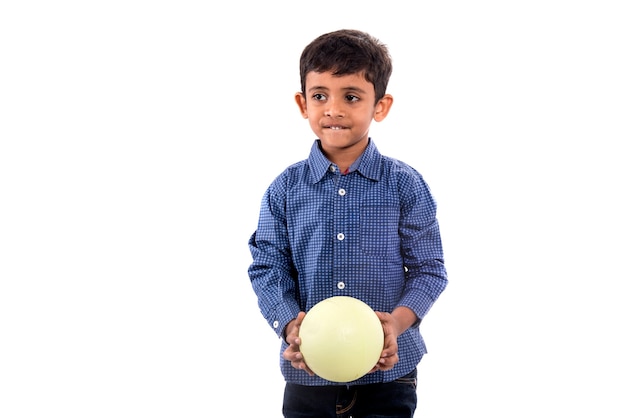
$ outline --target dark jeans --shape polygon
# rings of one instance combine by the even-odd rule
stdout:
[[[335,386],[305,386],[287,383],[285,387],[283,403],[283,415],[287,418],[377,418],[381,417],[394,418],[413,418],[417,403],[416,387],[417,383],[417,369],[393,382],[356,386],[339,385]]]

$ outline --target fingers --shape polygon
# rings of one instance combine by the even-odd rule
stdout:
[[[387,355],[382,356],[374,366],[368,373],[372,373],[378,371],[386,371],[391,369],[399,362],[399,357],[397,353],[393,354]]]
[[[301,353],[299,350],[299,346],[295,344],[290,344],[283,353],[283,358],[290,362],[291,366],[296,369],[303,370],[311,376],[315,375],[307,365]]]
[[[397,336],[392,315],[386,312],[377,312],[376,313],[380,320],[383,328],[384,336],[384,346],[379,359],[373,369],[374,372],[380,370],[384,371],[392,369],[399,361],[397,341]]]
[[[397,353],[392,354],[388,355],[381,357],[375,367],[379,370],[383,370],[383,371],[392,369],[398,362],[399,361],[399,357]]]
[[[303,359],[297,359],[299,360],[291,361],[291,366],[297,369],[305,371],[309,376],[313,376],[315,375],[309,367],[308,367]]]
[[[312,371],[306,364],[299,348],[301,341],[298,335],[300,326],[305,315],[302,311],[293,322],[294,327],[290,327],[290,331],[287,336],[286,341],[288,345],[283,354],[284,359],[290,362],[291,366],[297,369],[304,371],[311,376],[315,375]]]

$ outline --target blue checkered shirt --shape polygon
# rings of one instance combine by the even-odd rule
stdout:
[[[307,159],[287,167],[271,184],[262,198],[258,226],[248,242],[253,260],[248,271],[261,313],[280,338],[286,325],[301,311],[307,311],[318,302],[329,297],[343,295],[358,298],[377,311],[390,312],[398,306],[410,307],[420,320],[398,338],[399,362],[390,370],[368,374],[350,384],[363,384],[392,381],[408,373],[415,368],[427,351],[418,326],[446,286],[447,282],[435,202],[428,186],[417,171],[403,162],[381,155],[372,140],[360,158],[344,174],[324,156],[316,139]],[[292,367],[281,355],[287,344],[283,341],[280,352],[281,370],[286,381],[304,385],[323,385],[336,384]]]

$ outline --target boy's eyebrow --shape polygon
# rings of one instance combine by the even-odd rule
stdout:
[[[341,90],[348,91],[353,91],[364,94],[366,91],[358,87],[354,86],[349,86],[341,88]],[[330,89],[329,88],[322,85],[318,85],[320,86],[313,86],[308,88],[307,91],[309,92],[315,90],[322,90],[326,91]]]

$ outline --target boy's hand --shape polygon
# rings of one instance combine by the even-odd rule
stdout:
[[[382,350],[380,358],[371,371],[372,372],[380,370],[384,371],[392,369],[399,360],[397,340],[398,335],[398,325],[395,318],[389,313],[376,311],[376,314],[380,320],[383,328],[384,338],[383,350]]]
[[[300,345],[301,341],[299,337],[299,333],[300,327],[305,316],[305,312],[300,312],[296,318],[287,324],[285,341],[289,344],[283,353],[283,358],[291,362],[292,367],[306,371],[311,376],[315,375],[306,364],[300,351]]]

